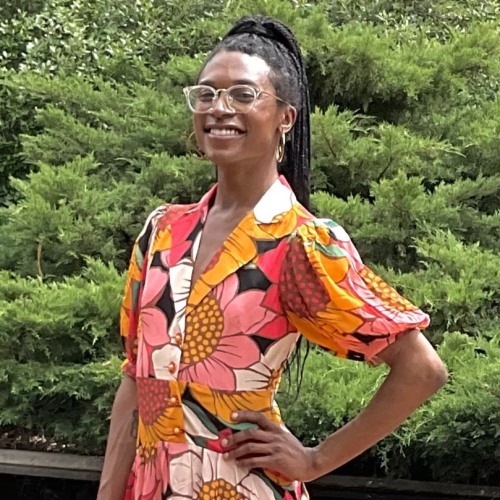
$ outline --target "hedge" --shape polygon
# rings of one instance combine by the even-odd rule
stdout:
[[[214,180],[214,167],[197,158],[190,143],[191,121],[183,101],[182,87],[193,82],[204,57],[235,19],[246,13],[270,14],[288,23],[297,35],[304,53],[312,96],[313,208],[318,215],[332,218],[346,227],[367,263],[434,318],[427,333],[451,369],[451,382],[396,432],[350,466],[367,473],[498,485],[499,400],[500,226],[500,17],[495,0],[397,2],[352,0],[342,2],[286,0],[119,1],[13,0],[0,7],[0,354],[0,424],[4,446],[54,447],[82,453],[103,452],[112,395],[120,376],[121,346],[117,335],[118,310],[130,248],[149,211],[164,201],[183,203],[196,201]],[[298,399],[293,398],[297,387],[285,387],[279,398],[290,426],[306,443],[313,444],[361,409],[385,373],[335,359],[312,349]]]

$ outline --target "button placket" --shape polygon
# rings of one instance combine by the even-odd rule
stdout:
[[[180,398],[177,394],[173,393],[173,385],[171,385],[170,388],[170,394],[168,395],[164,398],[167,403],[167,406],[171,408],[179,407],[181,406],[181,402]],[[172,382],[171,384],[176,384],[176,382]]]
[[[174,345],[180,349],[175,349],[175,353],[172,353],[172,358],[167,367],[170,374],[175,375],[175,378],[177,378],[178,371],[180,363],[180,360],[182,356],[182,352],[181,347],[183,343],[183,337],[181,333],[177,329],[177,333],[173,336],[172,340]]]
[[[179,318],[175,318],[173,324],[171,328],[172,334],[171,338],[173,343],[178,346],[182,346],[184,339],[183,331],[184,329],[183,327],[185,323],[185,318],[181,317]]]
[[[181,347],[184,340],[181,327],[180,329],[179,318],[174,318],[173,322],[170,328],[170,343],[166,345],[170,347],[168,350],[169,354],[166,365],[163,365],[171,376],[172,377],[168,377],[172,379],[177,379],[181,360],[182,356],[182,352]]]

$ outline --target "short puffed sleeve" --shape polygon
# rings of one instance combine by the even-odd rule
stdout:
[[[165,207],[161,206],[150,214],[142,230],[134,243],[127,273],[123,298],[120,311],[120,334],[125,348],[126,358],[122,365],[122,371],[134,379],[136,375],[136,367],[138,344],[137,330],[141,291],[147,268],[147,263],[150,244],[157,220],[160,214],[163,213]]]
[[[364,265],[356,249],[344,229],[330,220],[316,219],[301,225],[290,238],[289,247],[282,266],[279,289],[282,306],[289,320],[299,332],[309,340],[327,349],[337,356],[376,363],[376,356],[403,333],[414,328],[424,329],[430,322],[429,317]]]

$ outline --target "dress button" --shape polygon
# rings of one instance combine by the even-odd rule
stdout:
[[[173,430],[174,434],[179,434],[181,433],[181,429],[177,427],[176,426]]]
[[[182,336],[181,334],[177,334],[175,337],[175,341],[177,345],[181,345],[182,343]]]
[[[170,404],[173,405],[177,404],[177,397],[174,396],[170,398]]]
[[[168,365],[168,369],[171,374],[173,374],[175,372],[176,368],[176,366],[174,362],[172,362]]]

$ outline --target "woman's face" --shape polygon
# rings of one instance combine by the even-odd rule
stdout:
[[[200,76],[198,84],[211,86],[216,89],[225,89],[238,84],[247,84],[255,88],[268,92],[273,95],[262,94],[249,112],[243,114],[232,111],[228,108],[224,94],[220,95],[210,112],[206,114],[194,114],[194,128],[198,145],[208,158],[220,167],[224,165],[237,166],[242,165],[275,165],[276,150],[281,133],[290,130],[295,120],[296,112],[293,107],[276,100],[273,96],[276,92],[269,78],[270,68],[262,58],[239,52],[220,51],[206,65]],[[237,131],[224,134],[223,129],[229,129]]]

